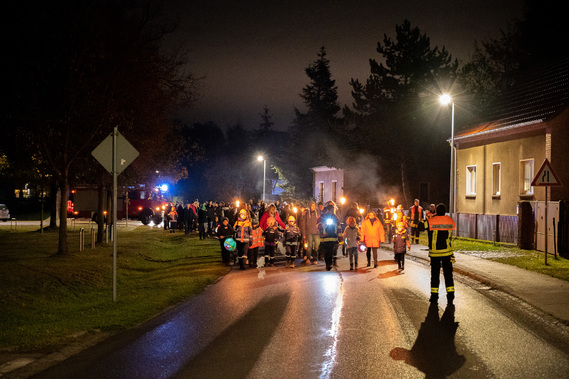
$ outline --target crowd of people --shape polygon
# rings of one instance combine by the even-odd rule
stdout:
[[[373,210],[361,208],[354,201],[346,211],[340,210],[334,202],[321,203],[311,202],[307,207],[278,202],[267,204],[263,202],[232,203],[228,204],[211,201],[202,203],[197,200],[184,206],[171,204],[164,214],[164,228],[172,233],[181,229],[187,234],[197,229],[200,240],[212,237],[219,238],[222,262],[227,265],[239,263],[240,269],[255,268],[260,257],[265,267],[275,266],[275,255],[279,246],[283,249],[287,268],[294,268],[298,260],[305,264],[317,264],[323,260],[327,271],[335,267],[338,251],[349,258],[350,270],[358,270],[358,253],[366,253],[367,267],[378,267],[378,250],[385,241],[392,243],[394,256],[399,272],[403,274],[405,267],[405,255],[413,243],[418,245],[420,232],[428,231],[429,255],[431,259],[431,301],[438,301],[439,274],[441,266],[444,274],[448,301],[452,302],[454,298],[454,287],[452,275],[452,265],[454,257],[450,243],[450,234],[454,227],[453,219],[445,215],[446,209],[441,203],[437,208],[433,203],[425,213],[416,198],[413,204],[405,213],[401,205],[395,206],[392,200],[382,209]],[[231,263],[232,252],[235,259]]]

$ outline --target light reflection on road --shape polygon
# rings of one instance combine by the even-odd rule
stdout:
[[[331,338],[331,343],[324,355],[324,361],[322,364],[322,371],[320,375],[320,379],[329,378],[331,375],[336,361],[337,347],[339,334],[340,320],[344,303],[343,298],[344,294],[343,281],[341,274],[337,275],[329,275],[324,278],[323,286],[327,295],[332,295],[336,293],[335,305],[332,313],[332,317],[330,327],[327,333]]]

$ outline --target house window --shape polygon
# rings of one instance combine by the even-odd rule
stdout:
[[[520,195],[533,195],[533,188],[531,184],[534,175],[533,168],[533,163],[534,163],[533,159],[529,159],[525,160],[520,160]]]
[[[493,163],[492,168],[493,169],[492,174],[492,183],[493,187],[492,192],[492,196],[496,196],[496,197],[500,196],[501,192],[501,163]]]
[[[337,181],[332,181],[332,201],[337,202],[336,197],[337,199]]]
[[[319,185],[319,191],[318,200],[319,202],[323,202],[324,190],[324,182],[320,182]]]
[[[466,169],[467,169],[466,176],[466,196],[475,196],[476,194],[476,167],[475,165],[473,166],[467,166]]]

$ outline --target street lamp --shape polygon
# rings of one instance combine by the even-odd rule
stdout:
[[[455,163],[454,140],[454,103],[452,100],[451,96],[447,94],[444,94],[439,97],[440,104],[445,105],[451,104],[451,110],[452,108],[451,117],[451,150],[450,173],[450,180],[449,203],[449,213],[452,218],[452,215],[455,211],[455,193],[454,195],[455,187]]]
[[[262,197],[262,201],[265,202],[265,192],[266,174],[266,161],[263,156],[259,155],[257,158],[258,162],[263,161],[263,188]]]

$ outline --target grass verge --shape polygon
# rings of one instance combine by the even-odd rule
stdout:
[[[144,226],[133,228],[119,227],[117,257],[117,301],[113,303],[112,288],[112,243],[104,244],[92,250],[88,247],[79,253],[79,228],[69,233],[70,254],[63,256],[55,256],[58,238],[57,230],[43,233],[22,228],[17,232],[0,231],[0,351],[13,352],[49,351],[67,342],[72,336],[87,332],[125,330],[198,293],[230,270],[220,262],[219,244],[216,239],[199,241],[196,235],[171,234]]]

